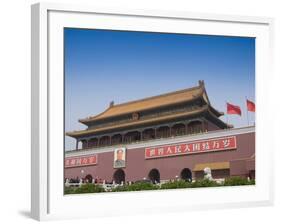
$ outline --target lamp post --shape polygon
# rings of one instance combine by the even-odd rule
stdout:
[[[83,178],[84,170],[81,170],[81,177],[79,183],[79,187],[81,187],[83,183]]]
[[[83,179],[84,170],[82,168],[81,173],[81,179]]]

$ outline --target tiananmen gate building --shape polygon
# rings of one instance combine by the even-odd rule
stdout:
[[[116,105],[112,101],[105,111],[95,116],[88,117],[79,121],[88,127],[84,130],[67,132],[66,135],[75,138],[77,143],[75,150],[65,151],[65,178],[71,179],[80,178],[86,179],[91,182],[93,178],[104,181],[118,183],[130,181],[149,180],[157,182],[179,178],[187,180],[193,180],[203,178],[204,174],[204,168],[209,167],[212,171],[213,178],[219,179],[234,176],[239,176],[255,178],[255,126],[235,128],[219,119],[224,113],[217,111],[210,103],[203,81],[199,81],[199,85],[195,87]]]

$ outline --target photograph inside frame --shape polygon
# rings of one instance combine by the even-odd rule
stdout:
[[[219,187],[255,184],[255,38],[235,36],[222,36],[149,32],[69,28],[64,28],[64,176],[64,194],[71,194],[176,189],[183,188]]]

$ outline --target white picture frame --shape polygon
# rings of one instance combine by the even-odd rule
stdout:
[[[175,211],[179,212],[194,209],[256,206],[261,205],[271,205],[273,201],[273,145],[270,134],[266,131],[272,123],[270,113],[270,103],[269,99],[271,94],[272,61],[273,37],[273,19],[269,18],[241,16],[222,15],[182,12],[138,10],[104,9],[88,6],[41,3],[32,5],[32,152],[32,167],[31,171],[32,181],[31,214],[34,219],[42,220],[89,217],[94,217]],[[258,110],[256,117],[256,158],[257,180],[256,185],[249,188],[241,187],[192,189],[188,190],[172,190],[152,192],[138,192],[103,194],[92,194],[69,196],[63,196],[63,164],[64,158],[62,129],[63,121],[63,64],[63,48],[62,27],[96,28],[170,32],[217,35],[250,36],[256,38],[256,103]],[[154,200],[149,200],[153,196]]]

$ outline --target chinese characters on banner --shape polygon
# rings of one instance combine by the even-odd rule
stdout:
[[[148,159],[161,157],[172,156],[183,155],[187,154],[200,153],[216,151],[225,150],[235,149],[237,147],[236,144],[236,139],[235,135],[230,137],[220,138],[215,139],[211,139],[200,141],[185,143],[170,145],[159,146],[151,148],[145,148],[145,158]]]
[[[82,166],[93,165],[97,164],[97,155],[91,155],[87,156],[75,157],[70,157],[65,159],[65,167],[73,167]]]

